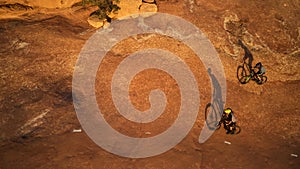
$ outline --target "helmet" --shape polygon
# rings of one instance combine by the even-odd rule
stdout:
[[[263,65],[261,64],[263,63],[259,62],[254,66],[257,67],[261,67]]]
[[[229,108],[227,108],[223,111],[227,114],[228,114],[232,112],[233,111]]]

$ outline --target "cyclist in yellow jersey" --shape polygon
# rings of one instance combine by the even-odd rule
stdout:
[[[232,134],[235,132],[232,129],[233,120],[232,122],[233,112],[231,108],[227,108],[223,110],[223,113],[221,119],[219,123],[223,123],[224,127],[227,131],[226,134]]]

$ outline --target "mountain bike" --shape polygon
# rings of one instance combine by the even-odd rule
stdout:
[[[226,125],[226,123],[225,122],[221,122],[221,121],[217,124],[216,129],[216,130],[220,129],[221,125],[222,124],[223,124],[225,129],[228,130],[229,130],[230,126],[231,127],[233,128],[230,130],[234,132],[230,134],[239,134],[241,131],[241,127],[236,124],[236,122],[232,122],[230,125]]]
[[[252,70],[246,62],[244,62],[243,65],[238,66],[237,71],[237,77],[239,81],[241,84],[245,84],[249,82],[251,80],[255,81],[256,83],[260,85],[266,82],[267,80],[267,76],[264,75],[256,75],[253,69]],[[258,76],[261,78],[259,80],[257,77]]]

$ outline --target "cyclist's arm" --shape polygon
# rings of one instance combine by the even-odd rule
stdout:
[[[226,117],[223,113],[222,116],[219,122],[220,123],[221,123],[225,121]]]
[[[255,74],[257,74],[260,70],[259,69],[254,67],[253,69],[252,69]]]

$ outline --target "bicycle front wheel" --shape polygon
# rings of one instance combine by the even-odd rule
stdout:
[[[248,79],[247,73],[243,66],[238,66],[237,71],[237,78],[241,84],[247,84],[245,83],[249,82],[249,77]]]
[[[205,119],[207,127],[211,130],[215,130],[218,126],[217,127],[218,122],[221,117],[219,116],[221,116],[217,107],[216,106],[218,105],[209,103],[206,105],[205,112]]]

